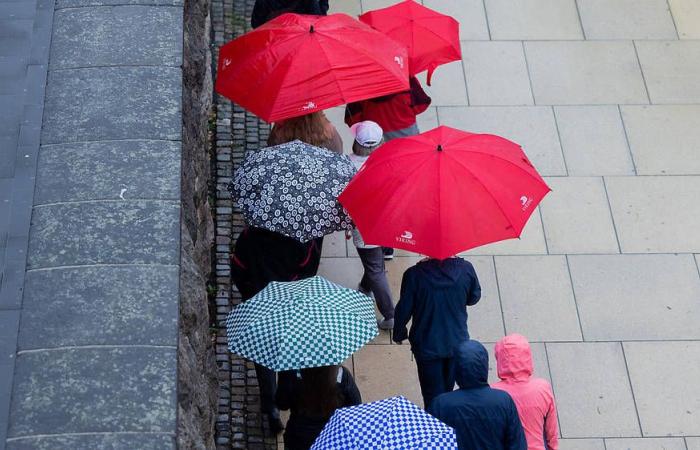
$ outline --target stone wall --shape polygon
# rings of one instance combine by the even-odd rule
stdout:
[[[211,249],[214,232],[208,197],[210,174],[208,131],[208,120],[212,96],[211,57],[209,49],[210,33],[209,0],[185,0],[184,6],[183,111],[183,126],[181,250],[180,295],[180,318],[178,346],[178,448],[183,449],[215,449],[214,429],[217,395],[216,367],[212,341],[209,329],[210,323],[206,285],[211,269]]]

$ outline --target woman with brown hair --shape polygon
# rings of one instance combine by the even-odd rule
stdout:
[[[272,146],[297,140],[319,147],[325,148],[335,153],[343,154],[343,145],[342,140],[337,130],[326,117],[323,111],[317,111],[312,113],[301,116],[283,120],[274,124],[267,142],[268,146]]]
[[[342,366],[324,366],[281,372],[279,376],[279,384],[276,396],[277,407],[282,410],[291,410],[284,435],[285,450],[308,450],[316,439],[336,409],[360,404],[362,402],[360,393],[349,370]]]

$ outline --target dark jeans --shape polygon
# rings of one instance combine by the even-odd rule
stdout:
[[[450,392],[454,389],[455,381],[455,361],[453,357],[447,358],[423,360],[416,359],[419,381],[424,402],[424,408],[428,408],[432,400],[439,395],[446,392]]]
[[[391,296],[391,292],[386,274],[382,248],[377,247],[373,248],[356,248],[364,268],[364,274],[359,286],[365,290],[373,293],[379,310],[386,320],[394,318],[394,307]]]
[[[255,369],[260,392],[261,404],[261,412],[269,414],[273,412],[276,408],[275,401],[275,396],[277,388],[276,376],[276,372],[264,366],[255,363]]]

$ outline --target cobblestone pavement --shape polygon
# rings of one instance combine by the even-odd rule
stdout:
[[[452,15],[461,22],[463,60],[436,69],[430,91],[434,105],[418,119],[422,131],[440,125],[502,135],[520,143],[553,190],[527,225],[521,239],[485,246],[464,254],[477,268],[483,287],[483,301],[468,311],[471,335],[489,347],[506,333],[520,332],[532,340],[536,374],[551,381],[557,398],[563,450],[664,449],[700,450],[700,272],[698,265],[700,250],[700,157],[700,8],[695,0],[422,0],[425,5]],[[415,368],[408,346],[393,345],[385,332],[346,362],[354,372],[365,402],[399,393],[421,404]],[[362,270],[353,245],[340,234],[326,237],[320,274],[354,289]],[[354,14],[391,4],[392,0],[331,0],[331,11]],[[402,273],[419,258],[401,250],[386,268],[396,298]],[[342,107],[328,111],[349,150],[351,139],[342,121]],[[237,127],[258,126],[241,115]],[[496,379],[492,360],[490,378]]]

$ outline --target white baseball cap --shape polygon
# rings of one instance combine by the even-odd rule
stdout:
[[[376,122],[370,121],[364,121],[353,124],[350,128],[352,135],[359,144],[364,147],[372,147],[378,145],[381,141],[383,137],[383,130]]]

